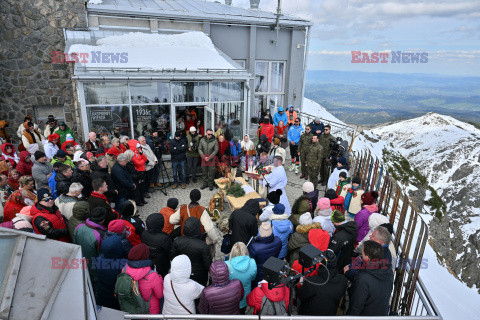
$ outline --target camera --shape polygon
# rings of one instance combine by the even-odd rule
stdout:
[[[329,156],[328,156],[331,161],[330,160],[330,164],[332,167],[332,171],[337,166],[337,162],[338,158],[343,157],[346,150],[343,143],[343,139],[339,137],[335,138],[337,139],[331,139],[330,142],[330,152]]]

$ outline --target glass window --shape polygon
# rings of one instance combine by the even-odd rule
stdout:
[[[137,106],[133,105],[132,108],[132,112],[134,128],[134,133],[135,137],[142,135],[148,135],[157,130],[162,130],[167,137],[171,129],[170,126],[170,105],[145,105]]]
[[[267,103],[266,104],[267,96],[265,95],[256,95],[254,101],[254,107],[252,108],[251,117],[251,123],[260,123],[261,121],[262,114],[266,111],[266,107]]]
[[[170,87],[168,82],[131,82],[130,85],[131,103],[165,103],[169,102],[170,98]]]
[[[208,101],[208,82],[172,82],[172,90],[173,102],[204,102]]]
[[[246,60],[234,60],[235,62],[241,66],[241,67],[245,69],[246,65]]]
[[[244,82],[211,82],[211,101],[239,101],[243,100],[244,96],[243,92],[244,90]]]
[[[268,90],[268,62],[256,62],[255,74],[255,92],[267,92]]]
[[[92,104],[99,104],[103,105],[112,104],[125,104],[129,103],[128,94],[128,90],[127,83],[119,82],[94,82],[90,83],[84,83],[85,101],[87,105]]]
[[[269,92],[283,92],[283,86],[284,78],[283,80],[284,72],[284,62],[271,62],[270,75],[270,87]]]
[[[280,106],[283,106],[283,95],[269,95],[268,104],[270,112],[271,110],[272,115],[276,113],[277,112],[276,108]]]
[[[229,141],[234,137],[241,139],[244,121],[244,102],[226,102],[222,103],[214,103],[215,119],[215,131],[222,127],[225,134],[225,138]]]
[[[109,106],[105,107],[87,107],[87,115],[90,131],[94,131],[98,134],[96,135],[105,134],[113,135],[113,129],[117,127],[120,129],[120,134],[129,136],[131,135],[130,126],[130,115],[128,106]]]

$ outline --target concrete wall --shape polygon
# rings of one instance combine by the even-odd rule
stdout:
[[[9,123],[9,131],[18,143],[15,132],[25,115],[34,116],[34,106],[63,105],[67,122],[72,129],[76,129],[76,116],[74,111],[75,95],[71,77],[72,67],[67,64],[52,64],[52,51],[64,51],[64,45],[63,28],[86,27],[84,0],[59,1],[49,0],[1,0],[0,5],[0,68],[2,75],[0,82],[0,119],[6,119]]]

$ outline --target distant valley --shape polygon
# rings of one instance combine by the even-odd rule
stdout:
[[[401,74],[345,71],[312,70],[307,72],[305,96],[310,99],[319,103],[331,113],[346,123],[369,127],[388,122],[414,118],[429,112],[434,112],[451,116],[480,127],[480,77],[447,76],[424,74]]]

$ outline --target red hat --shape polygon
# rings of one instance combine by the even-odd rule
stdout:
[[[86,155],[87,159],[89,159],[94,156],[92,152],[87,152]]]
[[[124,220],[120,219],[115,219],[117,220],[112,220],[108,225],[108,231],[110,231],[116,233],[124,233],[125,229],[125,224]]]
[[[54,133],[50,135],[49,134],[48,139],[49,141],[53,141],[57,139],[60,139],[60,135],[58,133]]]
[[[128,255],[128,260],[133,261],[148,260],[149,258],[149,250],[148,246],[142,243],[141,243],[131,249]]]
[[[374,191],[373,191],[369,193],[364,193],[361,197],[361,199],[364,205],[371,205],[375,202],[378,197],[378,192]]]

